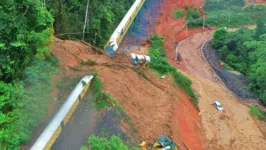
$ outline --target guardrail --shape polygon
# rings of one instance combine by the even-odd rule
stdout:
[[[64,126],[67,124],[71,117],[73,113],[86,93],[91,84],[93,77],[94,76],[88,75],[82,78],[71,93],[70,95],[57,113],[39,137],[31,148],[31,150],[50,150],[50,149],[60,134]]]

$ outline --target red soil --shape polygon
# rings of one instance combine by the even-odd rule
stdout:
[[[186,38],[191,36],[196,33],[202,32],[204,29],[200,28],[196,29],[190,29],[186,30],[185,26],[186,18],[184,17],[180,19],[174,19],[173,13],[176,9],[180,9],[185,10],[185,6],[188,5],[188,6],[200,8],[201,12],[201,15],[205,15],[202,10],[203,0],[197,0],[199,1],[191,0],[187,0],[183,1],[179,0],[165,0],[165,4],[162,8],[160,16],[160,21],[157,25],[157,33],[158,33],[165,38],[165,43],[164,48],[168,51],[167,56],[168,60],[174,65],[180,69],[186,72],[186,68],[183,62],[177,65],[173,59],[175,56],[175,47],[174,43],[179,42]],[[175,118],[173,122],[179,127],[175,129],[180,131],[178,135],[173,135],[175,141],[180,141],[184,143],[188,149],[198,149],[196,150],[202,149],[201,136],[201,132],[199,131],[200,119],[198,112],[185,94],[179,91],[179,95],[183,101],[178,101],[175,105],[174,118]]]
[[[90,46],[81,43],[56,39],[55,43],[52,47],[52,53],[59,59],[59,63],[65,71],[67,76],[76,75],[83,75],[87,73],[97,72],[103,83],[103,88],[105,92],[109,93],[116,98],[125,110],[127,114],[132,120],[135,125],[142,140],[152,143],[162,134],[169,136],[174,140],[181,149],[187,149],[185,148],[201,150],[202,149],[199,136],[198,128],[198,110],[193,105],[185,94],[178,88],[174,84],[171,78],[169,77],[162,79],[156,74],[152,73],[148,70],[144,70],[145,74],[149,77],[150,81],[146,80],[130,68],[133,67],[126,55],[117,54],[115,62],[103,55],[94,54],[91,50]],[[78,66],[82,60],[85,61],[89,58],[98,62],[97,66]]]
[[[257,4],[266,4],[266,1],[264,0],[258,0]]]
[[[175,56],[174,45],[175,42],[179,42],[186,38],[191,36],[197,33],[207,30],[206,28],[199,28],[187,29],[187,31],[185,25],[186,21],[185,17],[179,19],[175,19],[173,15],[173,13],[176,9],[180,9],[185,11],[185,6],[187,5],[193,7],[199,8],[202,16],[204,15],[203,9],[202,8],[203,4],[203,0],[196,0],[198,1],[192,0],[187,0],[183,1],[179,0],[165,0],[165,4],[162,8],[160,16],[160,21],[157,25],[157,33],[158,33],[165,38],[165,48],[168,52],[167,59],[171,59]]]
[[[195,150],[199,150],[202,149],[200,137],[199,127],[200,129],[199,116],[198,111],[189,100],[189,98],[184,92],[179,89],[178,88],[178,93],[181,100],[177,101],[177,102],[174,107],[173,121],[175,128],[173,129],[178,131],[177,132],[179,134],[174,134],[173,137],[174,141],[180,141],[184,144],[187,149]]]
[[[248,4],[266,4],[266,1],[264,0],[245,0],[245,3]]]

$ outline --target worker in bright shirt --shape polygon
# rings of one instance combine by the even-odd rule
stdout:
[[[224,62],[220,62],[220,67],[223,68],[224,68]]]

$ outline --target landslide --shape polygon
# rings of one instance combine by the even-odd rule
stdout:
[[[62,75],[67,76],[80,76],[97,72],[103,84],[103,90],[116,98],[125,110],[127,114],[133,122],[142,140],[152,143],[162,134],[169,136],[176,142],[181,149],[187,149],[185,148],[201,150],[202,149],[199,128],[201,128],[199,122],[198,110],[193,105],[186,94],[175,85],[170,76],[168,76],[164,79],[160,79],[160,76],[147,68],[141,70],[134,67],[131,63],[126,55],[118,54],[116,55],[116,59],[113,61],[107,57],[103,51],[88,44],[71,41],[67,41],[56,39],[54,44],[51,46],[52,54],[58,58],[61,69]]]
[[[161,12],[160,21],[157,26],[157,32],[165,38],[165,48],[168,52],[167,57],[170,62],[189,76],[193,83],[193,87],[199,96],[199,106],[201,123],[202,128],[198,129],[201,131],[203,139],[203,145],[204,149],[265,149],[266,145],[265,138],[265,123],[255,122],[248,112],[249,108],[242,104],[221,85],[215,75],[202,58],[200,52],[200,48],[204,41],[210,39],[212,36],[212,32],[198,33],[203,32],[201,28],[196,28],[185,30],[184,26],[185,22],[185,18],[175,19],[172,14],[177,9],[185,10],[185,5],[189,5],[195,7],[202,8],[203,4],[203,1],[192,1],[188,0],[184,1],[180,1],[166,0]],[[181,54],[182,60],[179,64],[176,63],[173,58],[176,56],[174,46],[175,41],[179,42],[185,38],[188,37],[183,43],[180,43],[178,50]],[[225,109],[223,113],[218,112],[212,105],[213,100],[217,100],[221,102]]]
[[[263,128],[257,124],[249,114],[249,108],[245,105],[241,104],[237,97],[233,96],[217,79],[214,72],[210,68],[205,62],[201,55],[200,48],[204,41],[209,39],[212,37],[212,33],[205,32],[197,34],[181,43],[178,49],[183,59],[183,63],[187,74],[193,82],[193,87],[199,95],[199,104],[200,114],[204,135],[205,136],[204,145],[206,149],[256,149],[260,150],[265,149],[266,145],[266,140],[263,134]],[[218,100],[222,104],[224,108],[224,112],[219,112],[212,106],[213,100]]]
[[[179,42],[187,37],[189,37],[197,33],[207,30],[207,27],[206,29],[198,28],[189,28],[187,31],[185,27],[186,21],[186,15],[182,18],[176,19],[173,14],[174,11],[178,9],[183,11],[186,12],[185,6],[189,6],[193,8],[199,8],[202,16],[204,14],[203,9],[204,1],[202,0],[165,0],[164,4],[162,7],[160,14],[160,21],[156,26],[156,31],[159,35],[163,36],[165,40],[164,41],[165,43],[164,48],[168,51],[166,56],[169,60],[170,62],[174,57],[175,53],[174,48],[175,42]]]

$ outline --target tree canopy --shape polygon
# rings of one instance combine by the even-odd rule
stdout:
[[[131,5],[133,4],[134,0],[116,0],[118,1],[110,0],[90,0],[89,4],[88,13],[88,22],[86,30],[85,41],[97,46],[103,47],[109,39],[109,38],[116,27],[120,22],[124,16]],[[47,7],[50,13],[54,16],[55,20],[55,30],[56,34],[59,38],[68,39],[76,39],[81,40],[83,27],[85,18],[86,7],[88,0],[60,0],[56,1],[52,0],[47,0]]]
[[[250,81],[249,85],[249,89],[257,94],[262,101],[265,106],[266,104],[266,76],[265,78],[266,70],[266,48],[265,50],[266,44],[266,32],[263,20],[259,19],[257,22],[257,27],[254,31],[254,29],[243,28],[235,32],[230,33],[226,33],[226,31],[222,31],[222,29],[217,29],[215,32],[213,42],[213,47],[218,48],[218,54],[222,60],[223,60],[229,65],[236,70],[241,72],[246,75],[247,75]]]
[[[0,1],[0,149],[19,149],[20,145],[30,139],[30,137],[32,130],[40,121],[42,116],[45,111],[45,103],[50,98],[49,95],[50,78],[51,74],[55,68],[47,60],[49,56],[49,50],[48,46],[53,40],[53,19],[49,12],[44,8],[39,0],[26,0],[22,1],[18,0],[9,0],[7,1]],[[42,92],[48,92],[44,96]]]
[[[52,27],[53,19],[47,11],[41,7],[41,4],[32,0],[20,1],[11,0],[9,1],[1,1],[0,14],[0,54],[1,52],[0,59],[1,67],[0,74],[0,78],[6,82],[10,82],[14,79],[19,79],[21,76],[25,67],[29,64],[31,59],[37,55],[44,55],[49,53],[48,44],[52,42],[51,36],[53,33]]]
[[[47,111],[48,102],[52,99],[51,94],[52,86],[50,78],[55,72],[57,68],[57,62],[55,58],[50,55],[50,51],[48,47],[53,41],[54,34],[60,38],[67,39],[76,39],[81,40],[85,16],[86,7],[88,0],[48,0],[44,1],[36,0],[2,0],[0,3],[0,150],[13,149],[20,149],[21,145],[26,143],[31,137],[32,132],[42,121]],[[121,0],[117,1],[109,0],[89,0],[89,14],[85,37],[86,41],[98,46],[102,46],[106,43],[113,31],[134,1],[135,0]]]

